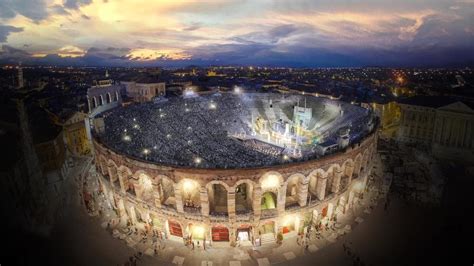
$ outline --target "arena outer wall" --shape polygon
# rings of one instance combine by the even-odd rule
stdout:
[[[148,162],[117,153],[102,144],[97,137],[93,140],[97,173],[103,191],[114,209],[123,220],[140,228],[151,228],[161,233],[163,237],[180,241],[194,235],[195,229],[200,228],[208,245],[235,245],[238,232],[244,230],[248,232],[250,244],[259,245],[274,241],[281,232],[285,239],[302,232],[309,223],[324,224],[329,220],[349,210],[364,191],[370,173],[372,158],[376,152],[377,130],[375,130],[359,143],[354,144],[343,151],[312,160],[257,168],[227,169],[209,169],[166,166]],[[227,213],[210,212],[210,206],[214,205],[215,183],[224,187],[227,195]],[[236,211],[236,188],[242,184],[249,198],[246,210]],[[262,196],[267,192],[276,199],[276,208],[262,210]],[[218,242],[212,239],[220,233],[224,240],[227,230],[228,241]],[[185,206],[185,201],[191,202],[194,207]],[[274,228],[271,235],[265,228]]]

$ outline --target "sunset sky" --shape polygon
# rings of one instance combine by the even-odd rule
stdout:
[[[153,65],[176,66],[193,64],[208,65],[236,64],[243,65],[298,66],[453,66],[473,65],[474,60],[474,0],[454,1],[396,1],[374,0],[368,1],[250,0],[246,1],[220,0],[155,1],[135,0],[0,0],[0,63],[14,63],[20,61],[26,64],[103,65],[116,66]]]

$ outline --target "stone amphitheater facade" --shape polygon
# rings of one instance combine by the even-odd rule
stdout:
[[[284,238],[300,233],[311,223],[325,223],[333,217],[346,212],[353,206],[354,201],[364,190],[376,150],[377,134],[375,130],[359,143],[352,145],[343,151],[317,159],[300,162],[257,168],[227,169],[209,169],[177,167],[148,162],[117,153],[107,147],[96,138],[93,140],[96,166],[100,185],[117,214],[136,226],[148,226],[159,232],[166,238],[180,241],[196,237],[193,228],[200,227],[206,244],[235,245],[238,236],[247,236],[248,242],[254,245],[264,244],[281,233]],[[270,208],[262,203],[262,198],[274,201],[274,208]]]

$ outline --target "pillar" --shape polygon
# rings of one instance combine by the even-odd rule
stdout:
[[[260,219],[261,211],[261,204],[262,190],[260,185],[258,184],[254,186],[252,198],[253,200],[253,207],[254,219],[258,220]]]
[[[126,191],[126,185],[127,185],[124,179],[125,171],[126,170],[122,170],[118,172],[118,176],[121,190],[122,193],[125,193]]]
[[[331,192],[336,193],[338,193],[340,189],[340,185],[342,176],[342,170],[338,169],[334,169],[333,171],[334,177],[333,175],[333,180],[331,188]]]
[[[235,190],[233,191],[227,191],[227,208],[229,219],[232,220],[230,221],[235,220],[236,211],[235,210]]]
[[[174,187],[174,193],[175,197],[176,209],[178,213],[184,213],[184,209],[182,195],[181,189],[179,186],[179,184],[175,184]]]
[[[346,164],[345,168],[348,168],[344,170],[346,172],[344,173],[348,175],[348,186],[351,183],[354,170],[354,165],[352,164]]]
[[[112,187],[113,185],[114,180],[113,175],[114,177],[112,167],[114,166],[107,165],[107,169],[109,177],[109,180]]]
[[[201,209],[201,213],[203,216],[208,217],[210,212],[209,201],[208,191],[207,191],[206,187],[200,187],[200,195]]]
[[[129,209],[131,222],[135,225],[138,222],[137,219],[134,207],[132,205]]]
[[[284,183],[279,187],[277,197],[277,207],[278,215],[283,215],[285,211],[286,197],[286,191],[287,187],[285,183]]]
[[[327,177],[320,177],[317,179],[316,192],[318,200],[323,201],[325,197],[326,185],[327,181]]]
[[[354,192],[351,191],[349,194],[348,199],[348,201],[345,207],[345,212],[346,212],[351,208],[352,208],[354,197]]]
[[[158,192],[156,187],[154,186],[153,192],[153,196],[154,202],[156,208],[161,208],[161,197],[159,192]]]
[[[309,179],[304,178],[299,180],[298,191],[297,190],[298,196],[298,202],[300,206],[305,206],[307,205],[308,191]]]

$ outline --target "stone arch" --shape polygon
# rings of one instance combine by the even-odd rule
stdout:
[[[136,184],[136,193],[138,198],[147,202],[153,202],[154,198],[154,189],[153,180],[151,176],[147,173],[144,171],[140,170],[135,173]]]
[[[119,96],[118,91],[115,91],[115,101],[118,102],[119,100]]]
[[[93,101],[93,105],[94,107],[92,108],[97,108],[98,106],[97,97],[94,96],[92,99]]]
[[[160,196],[161,205],[172,207],[176,209],[175,187],[175,184],[173,180],[167,176],[163,175],[156,176],[158,180],[157,189]]]
[[[234,184],[234,186],[230,188],[231,190],[235,192],[235,209],[237,213],[242,213],[246,212],[253,211],[253,204],[254,194],[255,182],[249,179],[242,179],[244,180],[240,180]]]
[[[218,180],[214,180],[206,184],[206,189],[208,197],[209,205],[209,209],[210,213],[222,215],[228,215],[229,211],[228,200],[228,194],[232,191],[230,187],[224,182]]]
[[[102,106],[106,103],[104,103],[104,99],[103,95],[99,95],[100,105],[101,106]]]
[[[266,192],[267,191],[272,191],[276,192],[281,185],[284,184],[284,180],[282,175],[279,172],[275,171],[269,171],[262,175],[259,179],[259,183],[262,189],[262,193]]]
[[[297,173],[292,175],[285,181],[286,186],[286,192],[285,207],[299,206],[303,206],[306,204],[307,194],[307,178],[301,174]]]
[[[200,191],[200,185],[197,181],[190,178],[183,178],[176,184],[177,190],[180,195],[182,200],[183,208],[187,210],[187,211],[196,212],[201,208]]]

